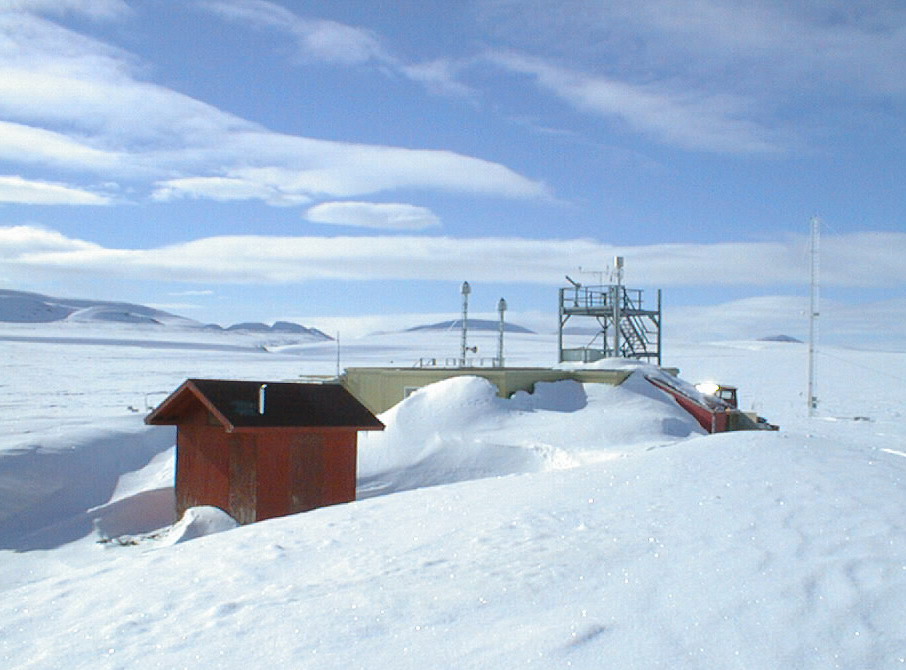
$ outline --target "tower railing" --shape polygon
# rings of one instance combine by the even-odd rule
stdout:
[[[630,289],[620,285],[583,286],[575,285],[560,289],[559,350],[559,362],[572,361],[590,362],[608,357],[619,357],[661,362],[661,291],[657,291],[657,304],[655,308],[648,308],[644,302],[644,291],[640,289]],[[584,347],[564,347],[564,337],[567,324],[573,318],[584,318],[587,325],[590,319],[596,329],[591,340]],[[619,328],[618,347],[616,351],[608,334]]]

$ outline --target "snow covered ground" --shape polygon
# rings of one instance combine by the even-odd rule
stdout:
[[[664,364],[678,366],[687,381],[714,379],[739,385],[742,405],[781,425],[781,431],[708,436],[668,398],[635,376],[620,388],[561,382],[501,400],[481,378],[459,378],[424,389],[383,415],[387,431],[361,435],[359,502],[234,529],[213,510],[200,509],[171,529],[172,515],[173,430],[143,426],[144,411],[189,376],[287,379],[337,372],[337,348],[332,342],[262,348],[237,334],[172,332],[167,337],[128,325],[0,324],[0,668],[420,668],[906,668],[906,442],[906,354],[822,348],[819,363],[820,417],[805,416],[805,346],[776,342],[668,343]],[[405,333],[342,342],[340,365],[411,365],[420,358],[456,355],[459,333]],[[508,334],[507,361],[514,365],[552,365],[555,336]],[[475,332],[476,343],[491,356],[496,335]]]

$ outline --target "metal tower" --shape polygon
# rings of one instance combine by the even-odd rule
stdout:
[[[632,358],[661,364],[661,290],[657,291],[656,308],[646,307],[643,303],[643,291],[639,289],[629,289],[622,285],[622,258],[618,257],[615,264],[614,283],[609,285],[584,286],[567,276],[571,286],[559,289],[559,330],[558,335],[559,361],[591,362],[609,357]],[[583,347],[566,347],[564,343],[564,333],[567,323],[575,317],[583,317],[582,334],[591,335],[591,339]],[[594,327],[587,326],[593,319]]]
[[[818,400],[816,391],[817,371],[815,358],[818,329],[817,321],[819,316],[819,251],[820,229],[821,219],[815,215],[811,220],[810,265],[810,296],[809,319],[808,366],[807,400],[808,404],[808,416],[812,417],[816,415],[818,404]]]

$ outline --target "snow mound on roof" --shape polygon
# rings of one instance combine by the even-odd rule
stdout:
[[[359,435],[358,498],[364,498],[404,490],[496,476],[569,468],[671,443],[702,432],[698,424],[669,397],[635,373],[619,387],[602,384],[585,384],[570,380],[536,383],[534,393],[518,392],[508,399],[498,397],[496,385],[481,377],[460,376],[423,387],[379,417],[387,428],[382,432]],[[561,420],[564,413],[571,414],[569,422]]]
[[[179,521],[170,528],[160,542],[160,546],[169,546],[236,528],[239,524],[228,514],[219,508],[211,506],[200,506],[187,509]]]

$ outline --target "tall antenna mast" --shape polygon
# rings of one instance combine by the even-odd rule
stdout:
[[[808,385],[807,390],[808,416],[813,417],[816,413],[818,402],[816,394],[816,377],[817,373],[815,359],[817,335],[817,319],[819,315],[819,255],[820,225],[821,221],[818,216],[814,216],[811,220],[810,266],[809,341],[808,348]]]
[[[462,307],[461,351],[460,364],[461,368],[466,366],[467,347],[468,317],[468,299],[471,289],[468,282],[464,281],[461,288],[461,293],[463,298]]]
[[[505,322],[505,312],[507,309],[507,303],[504,298],[500,298],[498,303],[499,321],[498,346],[497,362],[496,360],[497,367],[504,367],[504,344]]]
[[[621,318],[621,303],[623,296],[623,290],[622,285],[624,258],[621,256],[615,256],[614,261],[613,278],[614,284],[612,289],[613,293],[613,357],[620,357],[621,344],[620,342],[621,330],[620,326]]]

